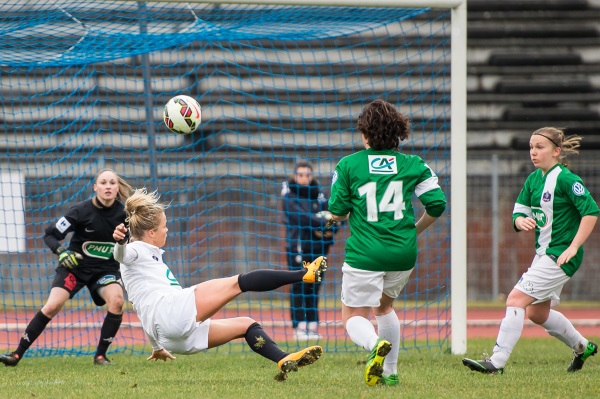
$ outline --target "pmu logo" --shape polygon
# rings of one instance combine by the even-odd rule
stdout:
[[[102,259],[111,259],[114,249],[114,243],[85,241],[82,245],[82,249],[85,254],[90,257]]]
[[[396,157],[394,156],[369,155],[368,158],[369,166],[369,170],[370,174],[379,174],[388,175],[397,174],[397,166]]]

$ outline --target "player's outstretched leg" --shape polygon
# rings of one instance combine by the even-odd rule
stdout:
[[[595,355],[598,351],[598,345],[590,341],[586,348],[583,352],[579,354],[574,352],[574,356],[571,363],[566,371],[572,372],[576,371],[581,370],[585,361],[590,357]]]
[[[16,367],[20,360],[20,357],[13,352],[12,353],[4,354],[5,355],[0,355],[0,363],[3,363],[5,366],[10,367]]]
[[[309,264],[304,263],[304,269],[296,270],[285,270],[257,269],[241,274],[237,276],[237,281],[241,292],[263,292],[270,291],[289,284],[304,282],[307,283],[313,283],[321,281],[321,274],[327,269],[327,262],[325,257],[321,256]],[[218,279],[201,283],[201,285],[214,284],[214,281],[225,280],[227,279]],[[240,293],[235,293],[235,297]]]
[[[368,357],[364,375],[365,381],[367,385],[372,386],[376,384],[382,375],[383,371],[383,363],[387,355],[390,351],[392,347],[389,341],[379,338],[378,338],[377,342],[373,349]]]
[[[303,367],[314,363],[320,358],[323,352],[322,347],[318,346],[312,346],[286,356],[278,362],[278,366],[281,371],[276,377],[277,381],[282,381],[286,379],[288,372],[297,371],[299,367]]]
[[[503,374],[504,370],[503,368],[499,368],[495,367],[491,361],[487,360],[475,360],[464,358],[462,360],[463,365],[464,365],[473,371],[475,371],[486,374]]]
[[[303,278],[303,282],[308,283],[313,283],[321,281],[321,273],[325,272],[327,268],[327,258],[323,256],[319,256],[319,257],[315,259],[312,263],[304,262],[303,265],[304,268],[307,269],[305,274]]]

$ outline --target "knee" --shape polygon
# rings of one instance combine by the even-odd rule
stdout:
[[[46,316],[51,319],[52,318],[62,309],[63,305],[63,303],[46,303],[42,309],[41,310],[42,313]]]
[[[344,328],[347,328],[348,321],[353,318],[358,316],[363,318],[368,319],[370,310],[369,308],[354,308],[346,307],[343,312],[342,315],[342,319]]]
[[[512,295],[514,294],[511,292],[506,299],[506,304],[505,302],[506,307],[518,307],[518,303],[516,299],[516,295]]]
[[[230,283],[230,287],[232,291],[232,292],[237,293],[245,292],[248,290],[246,286],[245,287],[243,282],[244,278],[244,273],[238,275],[230,277],[227,277]]]
[[[536,299],[516,289],[513,289],[508,296],[506,300],[506,307],[515,307],[525,309],[535,301]]]
[[[247,329],[252,325],[258,322],[252,318],[250,317],[241,317],[241,322],[245,327]]]
[[[260,326],[260,324],[253,319],[249,317],[240,317],[238,320],[238,327],[239,333],[241,337],[245,336],[251,328],[255,325]]]
[[[374,308],[374,315],[377,316],[384,316],[392,312],[394,310],[393,309],[392,305],[383,305],[376,308]]]
[[[121,295],[117,295],[106,299],[107,305],[107,306],[109,310],[113,313],[121,313],[122,310],[124,305],[124,297]]]

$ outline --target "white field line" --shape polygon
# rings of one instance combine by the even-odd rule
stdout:
[[[60,330],[61,329],[85,329],[100,328],[103,323],[50,323],[46,329]],[[402,323],[403,327],[438,327],[450,324],[450,321],[440,320],[420,320],[414,322]],[[467,320],[467,327],[494,327],[500,325],[501,319],[478,319],[476,320]],[[589,327],[596,327],[600,326],[600,319],[569,319],[574,326]],[[0,331],[21,331],[25,329],[28,323],[22,322],[17,323],[8,323],[0,324]],[[260,324],[266,327],[292,327],[291,321],[264,321]],[[327,326],[342,327],[342,321],[338,320],[332,320],[328,321],[322,321],[318,324],[322,326]],[[142,326],[140,322],[122,322],[121,327],[141,328]],[[525,327],[532,326],[536,326],[533,322],[526,320]]]

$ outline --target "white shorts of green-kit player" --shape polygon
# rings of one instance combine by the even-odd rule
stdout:
[[[569,281],[570,277],[547,255],[535,255],[531,265],[527,271],[522,276],[514,288],[536,299],[534,304],[544,302],[550,300],[552,306],[557,306],[560,302],[560,294],[565,283]]]
[[[342,269],[343,274],[342,279],[341,300],[344,305],[355,308],[366,307],[376,307],[380,306],[380,300],[383,293],[392,298],[398,297],[409,279],[412,270],[402,271],[384,272],[363,270],[354,268],[344,263]]]

